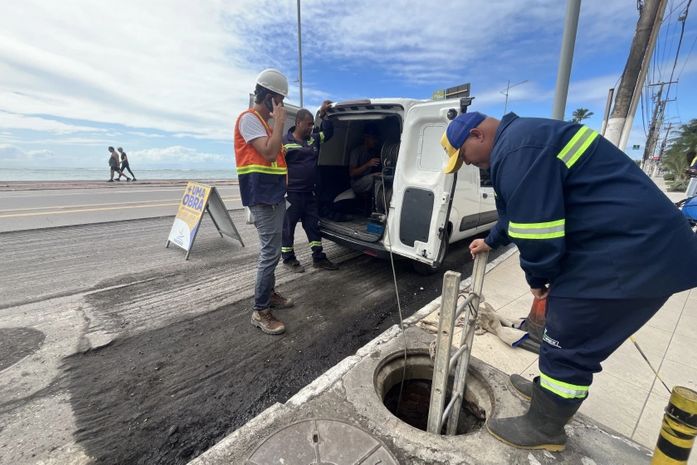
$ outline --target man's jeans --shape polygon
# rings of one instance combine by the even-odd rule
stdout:
[[[269,308],[271,296],[275,285],[275,270],[281,255],[281,249],[282,233],[285,214],[285,200],[276,205],[269,205],[257,204],[249,207],[253,214],[260,241],[260,253],[258,263],[255,290],[255,297],[254,310],[264,310]]]

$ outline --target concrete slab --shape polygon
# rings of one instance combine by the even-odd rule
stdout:
[[[603,428],[583,415],[578,415],[567,427],[569,442],[566,452],[554,454],[542,451],[528,451],[511,448],[496,440],[483,429],[456,436],[442,436],[430,434],[412,427],[392,415],[383,404],[374,384],[376,372],[384,361],[392,355],[400,357],[404,350],[403,339],[395,328],[368,344],[354,356],[346,359],[330,373],[319,379],[282,405],[276,405],[193,461],[190,465],[218,465],[234,463],[244,463],[262,441],[277,431],[301,420],[314,418],[337,419],[359,427],[368,432],[386,446],[401,464],[419,465],[450,464],[470,465],[507,464],[633,464],[649,463],[650,451],[615,432]],[[491,402],[487,416],[514,416],[524,412],[528,405],[509,390],[506,374],[476,359],[472,359],[470,381],[479,380]],[[433,335],[419,328],[410,326],[407,330],[410,353],[418,351],[426,353]],[[270,462],[297,465],[306,463],[286,461]]]

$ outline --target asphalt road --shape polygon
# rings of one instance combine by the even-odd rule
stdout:
[[[164,245],[173,217],[155,218],[0,233],[0,393],[0,464],[38,463],[185,464],[273,403],[285,401],[302,387],[399,320],[389,262],[363,256],[333,244],[325,243],[327,255],[340,264],[340,270],[332,272],[311,269],[300,275],[277,269],[277,290],[297,301],[294,308],[277,312],[289,328],[284,336],[265,336],[249,324],[258,245],[256,230],[242,221],[241,209],[231,213],[247,247],[219,236],[209,218],[205,217],[190,260],[184,262],[184,251]],[[404,317],[410,315],[441,293],[441,275],[423,276],[414,273],[407,261],[397,260],[396,268]],[[445,267],[471,273],[471,262],[464,243],[451,247]],[[295,245],[302,263],[310,260],[307,243]]]
[[[122,181],[110,183],[103,182],[23,183],[12,183],[4,186],[0,185],[0,232],[13,231],[61,226],[87,224],[166,216],[175,214],[184,189],[184,183],[180,181],[148,181],[128,182]],[[214,182],[228,208],[241,208],[238,185],[230,181]]]

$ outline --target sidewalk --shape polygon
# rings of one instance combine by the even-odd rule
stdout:
[[[656,443],[660,429],[663,411],[668,402],[669,394],[647,364],[631,341],[626,341],[603,365],[603,371],[595,376],[588,398],[579,411],[596,421],[652,449]],[[672,296],[658,313],[634,335],[638,344],[669,387],[681,385],[697,391],[697,288]],[[486,299],[501,315],[511,318],[525,317],[528,313],[533,299],[519,265],[519,255],[516,253],[486,275],[484,293]],[[523,349],[511,348],[489,332],[475,338],[472,355],[509,374],[517,373],[531,379],[539,374],[537,356]],[[675,202],[683,197],[683,193],[666,193]],[[697,465],[697,453],[692,453],[689,465]],[[663,188],[662,179],[655,181]]]

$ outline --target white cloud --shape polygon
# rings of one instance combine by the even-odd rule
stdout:
[[[93,2],[86,0],[64,0],[58,4],[37,0],[6,3],[0,23],[0,109],[18,114],[42,114],[179,133],[189,133],[208,139],[230,140],[233,118],[246,106],[256,73],[265,66],[277,66],[294,81],[296,64],[295,2],[268,0],[221,0],[198,2],[175,0]],[[306,66],[321,66],[324,58],[346,68],[349,77],[369,65],[387,71],[392,78],[417,84],[471,81],[493,74],[514,74],[518,66],[557,58],[547,50],[558,46],[566,6],[557,0],[529,0],[523,8],[518,0],[495,2],[480,0],[465,3],[451,0],[428,6],[416,1],[373,2],[366,0],[330,3],[318,0],[306,0],[302,2]],[[583,3],[581,33],[597,41],[618,35],[619,25],[635,20],[596,21],[605,17],[628,18],[615,13],[626,8],[626,0],[609,0]],[[327,83],[319,82],[305,89],[305,96],[315,105],[327,96]],[[297,85],[291,84],[292,98],[297,97]],[[522,44],[527,44],[525,53],[517,52]]]
[[[188,139],[231,143],[235,116],[246,107],[257,71],[270,65],[281,69],[291,80],[291,103],[297,103],[296,2],[271,0],[154,0],[148,1],[26,0],[4,3],[0,23],[0,127],[9,130],[33,130],[41,134],[18,143],[16,132],[1,135],[0,140],[23,148],[45,146],[55,150],[113,144],[110,138],[129,145],[129,136],[173,147],[143,150],[143,163],[231,164],[231,157],[184,147]],[[553,93],[547,78],[556,67],[567,3],[556,0],[469,0],[446,0],[429,5],[415,0],[330,2],[323,0],[303,0],[303,48],[306,71],[304,93],[306,106],[314,107],[327,98],[380,97],[371,89],[407,85],[422,97],[429,97],[431,89],[472,81],[476,105],[503,109],[505,81],[531,80],[510,90],[509,101],[536,103],[551,101]],[[628,0],[592,0],[582,4],[575,60],[582,60],[630,38],[638,15]],[[568,102],[588,107],[604,103],[610,78],[605,76],[572,83]],[[119,134],[88,126],[117,125]],[[93,162],[104,165],[99,151]],[[693,60],[684,71],[686,75],[693,71]],[[351,90],[343,90],[343,84],[353,85]],[[85,156],[74,160],[83,164]]]
[[[59,135],[80,132],[96,132],[94,133],[106,132],[103,129],[85,126],[67,124],[57,121],[39,117],[12,113],[0,110],[0,127],[7,129],[25,129],[46,132]]]
[[[163,148],[155,148],[135,151],[128,153],[129,161],[136,166],[149,167],[176,168],[197,168],[201,169],[210,168],[234,168],[234,158],[232,154],[226,155],[202,152],[191,148],[180,146],[172,146]]]
[[[235,14],[237,7],[231,2],[155,1],[144,5],[134,0],[108,3],[70,0],[54,5],[35,0],[4,6],[0,22],[0,100],[3,110],[20,114],[47,114],[76,119],[171,131],[190,131],[212,138],[230,138],[230,119],[245,106],[257,70],[240,64],[235,50],[241,46],[240,37],[226,29],[225,14]]]
[[[7,168],[22,167],[27,165],[27,163],[40,167],[51,161],[55,160],[55,154],[48,150],[25,151],[16,146],[8,144],[0,144],[0,167]]]

